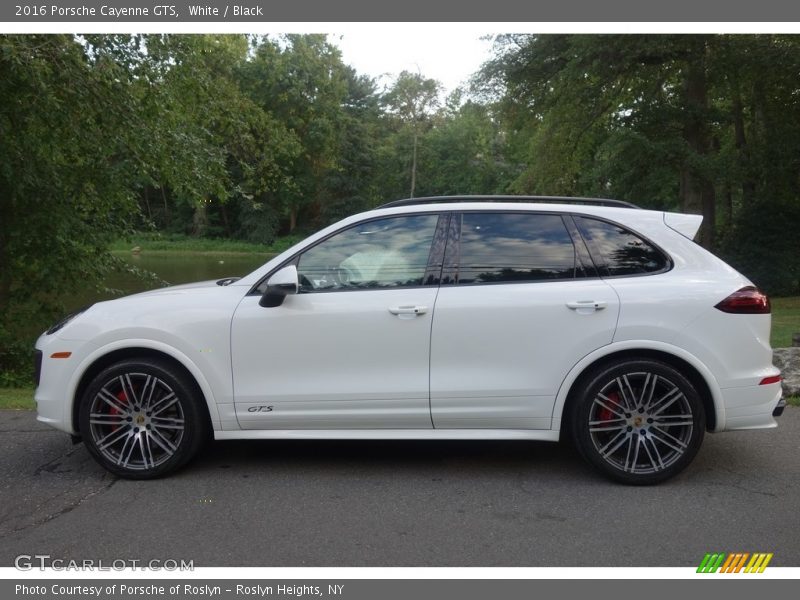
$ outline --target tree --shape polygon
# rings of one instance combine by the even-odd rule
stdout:
[[[208,207],[218,207],[226,231],[230,236],[231,230],[226,204],[230,198],[257,195],[276,187],[283,176],[284,164],[298,153],[297,140],[279,121],[264,111],[239,88],[239,72],[247,60],[248,42],[243,35],[203,35],[199,36],[156,35],[143,37],[139,43],[148,51],[136,70],[136,86],[156,126],[152,131],[151,146],[153,153],[150,177],[162,190],[167,189],[174,202],[187,205],[193,209],[192,234],[201,235],[208,225]]]
[[[354,69],[345,67],[345,78],[347,90],[342,103],[342,112],[338,122],[338,138],[335,152],[337,157],[335,166],[329,170],[323,183],[326,197],[321,214],[323,223],[328,224],[355,213],[372,207],[384,200],[382,193],[383,183],[377,156],[380,139],[387,135],[381,120],[381,109],[374,79],[356,73]]]
[[[458,90],[448,97],[447,107],[436,115],[433,126],[424,138],[424,144],[428,151],[424,170],[429,174],[421,192],[427,195],[488,194],[505,192],[516,171],[505,159],[505,138],[491,107],[471,100],[462,103],[462,93]]]
[[[132,190],[145,157],[139,139],[133,134],[144,118],[135,97],[131,93],[125,68],[104,56],[91,57],[73,37],[64,35],[46,36],[0,36],[0,253],[0,372],[19,368],[22,360],[28,363],[30,336],[62,310],[61,297],[79,287],[101,285],[104,274],[116,264],[106,250],[110,241],[128,230],[132,218],[139,212]]]
[[[418,145],[420,136],[430,122],[431,113],[438,107],[439,99],[440,84],[432,79],[426,79],[420,74],[413,74],[407,71],[402,71],[390,89],[383,97],[383,101],[389,112],[397,118],[405,129],[410,132],[412,140],[410,175],[410,188],[409,197],[413,198],[416,190]]]
[[[341,134],[343,106],[347,93],[347,72],[337,48],[328,43],[324,35],[289,35],[279,38],[257,40],[252,58],[241,69],[241,85],[250,98],[266,113],[271,115],[296,137],[300,145],[299,151],[287,166],[284,179],[270,200],[289,216],[289,233],[297,227],[301,213],[305,212],[311,221],[319,219],[325,200],[324,181],[328,174],[337,167],[337,150]]]
[[[781,192],[797,202],[796,161],[775,141],[784,141],[789,149],[797,147],[788,131],[795,133],[795,94],[799,57],[797,41],[788,36],[627,36],[595,35],[513,36],[502,36],[495,58],[483,67],[481,77],[484,92],[499,98],[514,157],[527,166],[514,184],[514,190],[550,193],[608,195],[660,208],[675,208],[704,214],[701,242],[709,248],[722,247],[717,236],[726,237],[740,207],[759,195]],[[724,198],[723,228],[718,227],[718,200]],[[788,111],[780,118],[774,110]]]

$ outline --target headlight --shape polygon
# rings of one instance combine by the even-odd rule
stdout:
[[[60,320],[50,328],[46,331],[46,335],[51,335],[60,330],[61,329],[74,318],[85,311],[93,305],[87,305],[67,315]]]

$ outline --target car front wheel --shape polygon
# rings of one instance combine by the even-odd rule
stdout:
[[[169,365],[149,360],[127,360],[108,367],[93,379],[83,396],[79,414],[79,424],[82,436],[89,451],[100,464],[114,474],[131,479],[148,479],[158,477],[181,467],[195,455],[205,437],[206,431],[205,420],[199,408],[199,398],[195,387],[186,375]]]
[[[586,460],[612,479],[625,483],[645,485],[661,482],[677,474],[689,464],[696,454],[702,442],[706,423],[703,403],[696,389],[686,377],[670,365],[657,361],[639,360],[620,362],[607,366],[590,375],[572,412],[572,435],[578,450]]]

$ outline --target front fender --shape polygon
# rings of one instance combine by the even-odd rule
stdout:
[[[216,430],[220,428],[220,418],[214,391],[209,382],[197,365],[185,354],[171,345],[151,339],[142,339],[131,338],[108,343],[95,349],[83,359],[73,373],[67,388],[68,397],[72,399],[70,406],[71,412],[74,408],[78,387],[85,373],[99,359],[117,350],[125,350],[133,348],[140,348],[157,351],[169,356],[185,367],[195,380],[200,388],[207,406],[213,429]]]

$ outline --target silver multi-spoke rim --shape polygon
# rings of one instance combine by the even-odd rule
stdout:
[[[185,419],[180,399],[168,384],[158,377],[149,374],[132,372],[120,375],[106,382],[91,401],[89,420],[91,437],[97,450],[114,465],[129,470],[146,470],[155,468],[169,460],[179,448],[184,435]]]
[[[594,396],[589,414],[589,432],[596,451],[604,461],[623,472],[635,474],[646,474],[658,472],[668,468],[680,459],[689,447],[694,425],[694,416],[690,402],[678,386],[666,377],[648,372],[631,372],[612,379]]]

